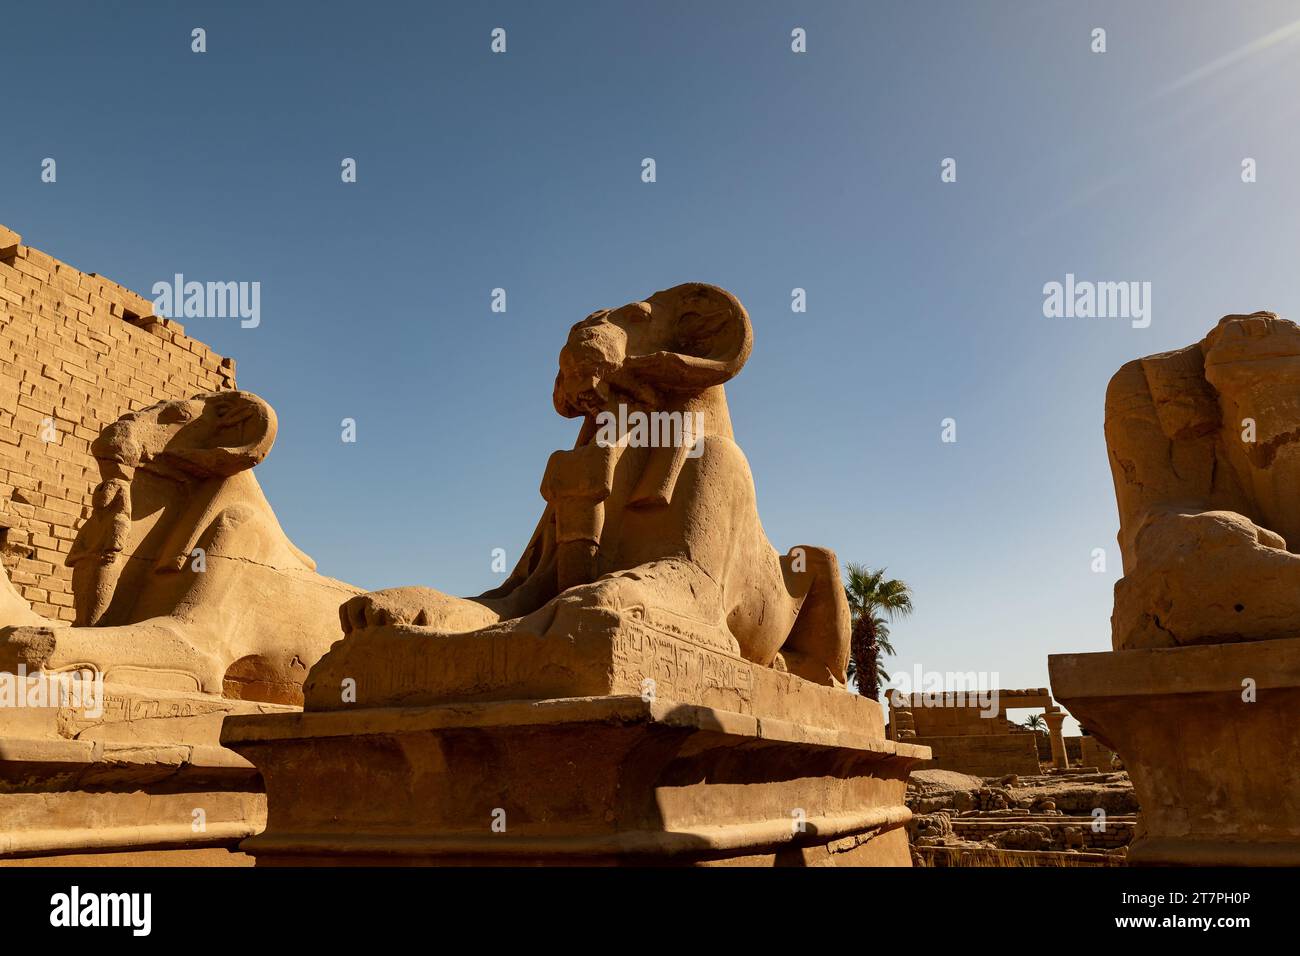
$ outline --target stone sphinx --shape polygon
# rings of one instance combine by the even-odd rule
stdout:
[[[102,477],[93,494],[92,512],[79,531],[66,561],[73,567],[75,626],[40,621],[3,580],[0,593],[0,670],[59,670],[88,665],[109,680],[136,686],[287,704],[301,703],[301,685],[308,669],[337,636],[337,607],[358,590],[316,573],[313,560],[293,545],[279,525],[251,470],[270,453],[278,425],[270,405],[247,391],[224,391],[165,402],[128,414],[106,427],[91,447]]]
[[[574,449],[553,453],[540,484],[545,510],[517,566],[501,586],[475,598],[457,598],[426,588],[400,588],[353,597],[340,608],[345,636],[312,669],[304,686],[304,713],[226,717],[221,741],[256,765],[267,787],[268,829],[240,845],[262,865],[471,864],[909,865],[904,797],[908,773],[930,750],[885,738],[880,704],[843,689],[850,621],[836,559],[828,550],[804,546],[780,556],[761,530],[748,463],[734,440],[723,385],[741,369],[752,347],[750,319],[734,295],[693,282],[617,309],[597,312],[573,327],[561,352],[553,400],[559,414],[582,420]]]
[[[346,640],[314,671],[311,684],[332,693],[339,679],[355,671],[354,657],[375,654],[374,643],[392,640],[396,631],[407,654],[413,642],[440,642],[446,635],[476,633],[488,638],[510,631],[547,637],[634,619],[763,666],[774,666],[821,684],[844,685],[850,618],[834,553],[806,545],[779,556],[765,536],[758,515],[751,471],[734,437],[723,385],[743,368],[752,348],[752,328],[746,311],[736,298],[718,287],[691,282],[617,309],[598,311],[574,326],[561,352],[553,399],[556,412],[582,421],[574,449],[552,454],[540,486],[547,506],[518,565],[501,586],[472,599],[455,598],[427,588],[400,588],[355,596],[340,608]],[[689,423],[653,444],[612,428],[613,422],[638,421]],[[702,423],[702,435],[692,435],[690,422]]]
[[[2,565],[0,565],[0,627],[19,625],[37,625],[48,624],[47,620],[33,610],[28,603],[14,587]]]
[[[1113,376],[1106,394],[1105,433],[1118,505],[1124,576],[1115,586],[1111,652],[1049,656],[1053,693],[1097,739],[1118,753],[1132,778],[1141,808],[1139,834],[1128,855],[1130,865],[1300,865],[1300,809],[1293,758],[1300,745],[1300,471],[1300,390],[1300,327],[1269,312],[1225,316],[1203,340],[1189,347],[1129,362]]]
[[[1199,344],[1127,363],[1113,378],[1107,391],[1105,429],[1119,509],[1124,576],[1116,585],[1112,635],[1115,650],[1294,637],[1300,633],[1300,460],[1300,392],[1292,386],[1300,372],[1300,327],[1271,313],[1226,316]]]

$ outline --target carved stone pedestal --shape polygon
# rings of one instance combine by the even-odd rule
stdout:
[[[1139,835],[1129,852],[1131,865],[1300,865],[1300,689],[1300,638],[1257,642],[1050,656],[1049,663],[1053,694],[1099,740],[1119,753],[1131,775],[1141,809]]]
[[[241,845],[260,865],[713,864],[752,865],[910,865],[904,797],[907,775],[929,749],[885,740],[880,704],[624,622],[605,634],[589,630],[560,641],[516,633],[432,639],[415,628],[387,628],[345,640],[309,682],[307,713],[226,719],[221,741],[256,764],[268,786],[268,829]],[[355,673],[359,703],[322,709],[335,670]],[[586,693],[538,699],[492,699],[568,684]]]
[[[167,692],[110,683],[104,689],[103,707],[10,706],[0,709],[0,865],[67,864],[90,865],[247,865],[248,859],[237,852],[238,841],[261,830],[265,819],[265,800],[256,768],[217,743],[220,721],[228,713],[285,712],[295,708],[242,702],[206,695]]]

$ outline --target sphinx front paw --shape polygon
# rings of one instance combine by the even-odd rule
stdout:
[[[1133,563],[1116,585],[1112,622],[1113,644],[1117,650],[1290,637],[1300,628],[1300,557],[1287,551],[1283,537],[1232,511],[1160,514],[1147,520],[1137,535]]]
[[[420,587],[409,587],[382,590],[358,595],[343,603],[340,608],[340,621],[345,635],[371,628],[389,625],[409,625],[458,632],[472,630],[497,622],[498,616],[488,608],[476,602],[448,595],[433,589]]]
[[[613,575],[590,583],[569,588],[556,599],[556,603],[576,609],[614,612],[636,618],[644,617],[647,607],[653,603],[651,590],[644,581],[631,576]]]

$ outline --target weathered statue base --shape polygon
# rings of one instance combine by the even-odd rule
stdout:
[[[255,767],[217,743],[220,721],[225,714],[289,711],[288,707],[230,700],[210,695],[178,693],[107,683],[102,714],[95,716],[73,707],[7,707],[0,710],[0,865],[65,864],[162,865],[248,865],[236,849],[240,840],[261,830],[265,820],[265,796]]]
[[[1141,827],[1128,856],[1131,865],[1300,865],[1300,773],[1294,756],[1300,751],[1300,638],[1268,641],[1050,656],[1052,692],[1093,735],[1120,754],[1132,778],[1141,809]],[[1254,682],[1254,702],[1243,700],[1246,680]]]
[[[389,679],[356,678],[361,704],[325,711],[303,713],[227,719],[221,741],[256,764],[267,784],[268,829],[241,846],[265,865],[909,865],[904,794],[910,768],[929,757],[928,749],[885,740],[879,703],[626,624],[614,635],[582,632],[560,641],[519,634],[444,639],[445,647],[408,637],[405,659],[370,658]],[[365,707],[366,688],[394,692],[392,677],[432,648],[444,663],[441,680],[431,667],[419,702]],[[556,688],[571,680],[582,695],[541,697],[532,687]],[[655,693],[638,697],[647,677]],[[503,687],[518,699],[498,699]]]

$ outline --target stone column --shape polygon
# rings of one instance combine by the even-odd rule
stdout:
[[[1053,767],[1060,769],[1067,769],[1069,764],[1062,731],[1065,713],[1058,710],[1048,710],[1043,714],[1048,725]]]

